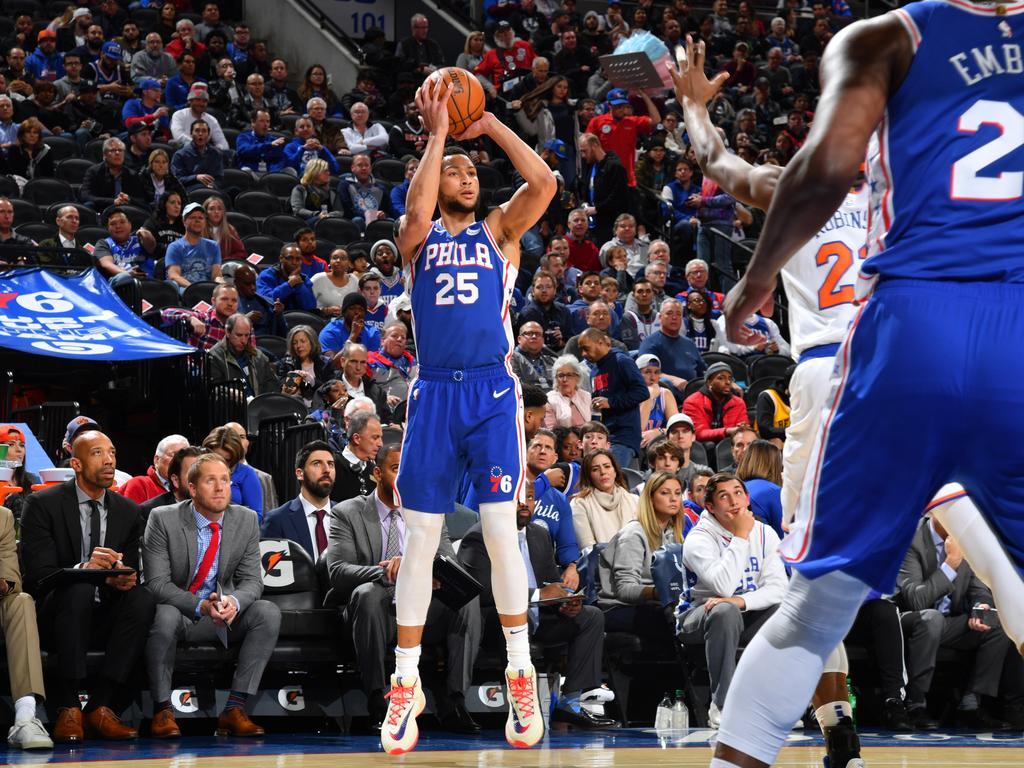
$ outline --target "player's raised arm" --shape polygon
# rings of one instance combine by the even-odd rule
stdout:
[[[540,219],[550,203],[557,188],[557,183],[553,173],[542,158],[508,127],[488,111],[457,138],[474,138],[485,133],[498,144],[524,179],[525,184],[517,190],[511,199],[500,207],[500,219],[488,217],[488,221],[499,240],[518,242],[519,238]]]
[[[742,202],[767,211],[783,168],[773,165],[753,166],[727,150],[711,119],[706,106],[728,79],[728,73],[722,72],[709,81],[704,72],[705,50],[704,40],[694,45],[691,35],[686,35],[686,59],[679,62],[679,70],[671,69],[677,101],[683,106],[686,129],[702,172],[729,194]]]
[[[445,85],[441,80],[429,79],[417,90],[415,101],[420,110],[421,120],[428,135],[428,140],[418,167],[411,181],[407,195],[406,212],[397,222],[396,243],[402,255],[403,265],[408,263],[421,243],[426,239],[432,224],[432,217],[437,204],[441,167],[445,144],[448,134],[449,119],[447,107],[453,88],[451,84]]]
[[[888,97],[902,81],[913,55],[910,40],[897,17],[890,13],[876,19],[854,23],[831,40],[822,62],[822,94],[808,139],[781,175],[759,242],[744,277],[730,292],[725,304],[727,338],[743,343],[745,319],[769,302],[780,270],[797,249],[816,234],[841,203],[864,160],[868,141],[884,114]]]

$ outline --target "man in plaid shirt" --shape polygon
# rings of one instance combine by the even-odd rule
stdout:
[[[207,351],[226,336],[225,321],[238,310],[238,291],[233,285],[219,284],[214,289],[212,298],[213,306],[203,311],[175,308],[164,309],[161,313],[162,325],[167,327],[184,318],[189,322],[190,332],[186,341],[195,348]],[[251,341],[255,344],[255,334]]]

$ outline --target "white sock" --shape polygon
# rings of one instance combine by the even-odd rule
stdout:
[[[21,723],[30,720],[36,716],[36,711],[37,703],[34,695],[30,694],[19,698],[15,702],[15,723]]]
[[[524,624],[516,627],[502,627],[506,642],[508,658],[508,669],[515,671],[531,667],[528,625]]]
[[[839,724],[839,720],[843,717],[849,717],[852,721],[852,708],[849,701],[836,701],[823,705],[815,710],[815,714],[822,732],[829,727],[833,727]]]
[[[396,647],[395,651],[396,657],[396,674],[399,678],[414,677],[418,677],[418,665],[421,654],[421,645],[410,648],[406,648]]]

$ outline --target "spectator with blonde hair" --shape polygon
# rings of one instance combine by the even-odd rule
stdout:
[[[207,215],[207,223],[203,236],[217,243],[220,249],[222,263],[234,260],[244,260],[247,256],[247,251],[241,237],[233,225],[226,218],[226,205],[224,199],[218,195],[211,195],[204,200],[202,205]]]
[[[312,227],[321,219],[331,217],[341,218],[342,214],[332,210],[330,184],[330,167],[324,159],[317,157],[307,162],[299,184],[292,188],[290,202],[293,215],[304,220]]]

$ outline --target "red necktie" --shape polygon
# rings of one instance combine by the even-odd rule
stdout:
[[[316,521],[315,531],[316,545],[318,551],[318,555],[324,552],[328,545],[328,540],[324,524],[325,510],[321,509],[315,511]]]
[[[211,539],[194,579],[192,583],[189,587],[189,591],[194,594],[198,591],[205,581],[210,571],[219,548],[219,537],[220,523],[212,522],[208,524],[212,532]]]

